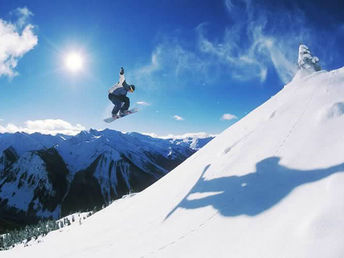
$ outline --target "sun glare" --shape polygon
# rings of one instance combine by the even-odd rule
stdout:
[[[66,68],[71,71],[74,72],[81,70],[83,66],[83,60],[82,56],[78,53],[69,53],[66,57],[65,62]]]

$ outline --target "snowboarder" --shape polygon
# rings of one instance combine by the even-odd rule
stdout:
[[[126,96],[127,92],[129,92],[133,93],[135,90],[135,86],[133,85],[128,84],[125,80],[123,67],[121,67],[119,75],[119,82],[109,89],[108,99],[115,105],[112,111],[112,116],[113,118],[117,118],[128,114],[128,110],[130,105],[130,101],[128,97]]]

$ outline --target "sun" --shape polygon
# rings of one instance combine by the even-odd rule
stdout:
[[[65,60],[65,65],[67,69],[73,72],[75,72],[80,71],[83,67],[83,59],[80,53],[72,52],[68,54],[67,53]]]

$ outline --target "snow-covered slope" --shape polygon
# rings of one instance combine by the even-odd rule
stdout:
[[[48,252],[50,257],[236,257],[344,257],[344,204],[343,200],[344,194],[344,68],[330,72],[318,72],[305,77],[298,75],[276,95],[225,131],[167,175],[142,192],[132,197],[119,200],[103,210],[90,217],[83,225],[64,232],[52,232],[45,238],[44,242],[27,248],[16,248],[1,253],[1,257],[45,257]]]

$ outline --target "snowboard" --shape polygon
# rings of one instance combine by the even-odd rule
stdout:
[[[118,119],[129,115],[135,113],[139,111],[137,108],[132,108],[134,109],[129,109],[127,113],[128,114],[120,115],[122,116],[118,115],[117,115],[114,117],[105,118],[104,121],[108,123],[110,123]]]

